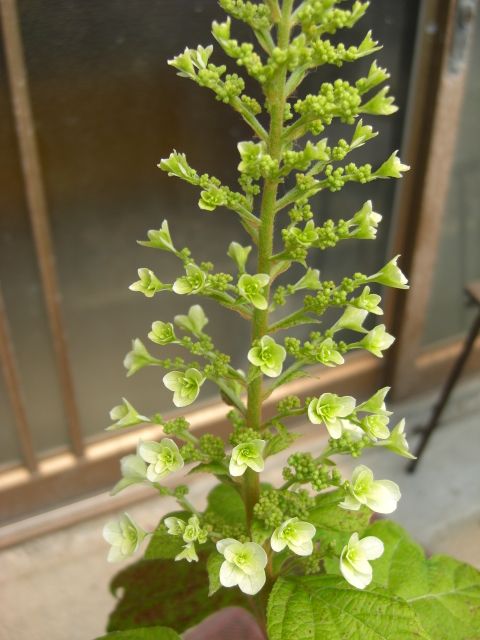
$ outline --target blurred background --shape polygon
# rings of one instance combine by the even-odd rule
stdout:
[[[171,413],[170,394],[161,385],[158,372],[146,369],[127,380],[121,363],[133,337],[144,338],[152,322],[185,312],[191,302],[168,295],[147,299],[128,290],[139,266],[151,267],[166,282],[178,276],[178,264],[168,256],[142,248],[135,243],[167,218],[176,246],[189,246],[198,260],[212,260],[219,271],[231,269],[225,252],[231,240],[245,241],[234,214],[227,211],[203,212],[197,208],[198,190],[168,177],[155,166],[174,149],[186,153],[192,167],[217,176],[235,189],[238,141],[249,138],[249,131],[229,108],[215,101],[211,93],[177,76],[165,62],[186,47],[211,43],[210,22],[223,16],[213,0],[0,0],[3,39],[0,44],[0,373],[0,525],[0,545],[7,547],[119,506],[105,499],[105,491],[118,479],[118,458],[132,450],[140,432],[107,436],[108,410],[126,396],[142,414]],[[318,389],[341,390],[364,395],[386,384],[392,385],[392,399],[408,407],[415,426],[417,406],[425,415],[457,357],[479,306],[467,305],[463,287],[480,279],[480,23],[473,0],[374,0],[366,18],[347,35],[356,44],[370,27],[383,48],[376,57],[391,72],[390,87],[400,109],[395,116],[370,122],[381,133],[354,158],[379,165],[393,149],[400,149],[402,160],[413,168],[402,181],[378,181],[367,186],[349,185],[338,194],[320,194],[313,203],[321,218],[349,217],[369,197],[383,218],[377,243],[349,242],[313,257],[324,278],[338,279],[355,271],[373,273],[396,254],[411,283],[410,292],[385,292],[386,328],[398,338],[382,362],[366,354],[353,357],[340,369],[319,374]],[[234,366],[243,367],[249,336],[244,323],[205,303],[217,347],[232,354]],[[205,389],[191,416],[194,427],[224,431],[224,411],[213,388]],[[324,69],[309,77],[301,93],[313,92],[320,82],[340,76],[353,80],[368,70],[370,58],[340,69]],[[474,342],[466,367],[470,397],[479,395],[480,341]],[[341,125],[327,132],[333,140],[342,135]]]

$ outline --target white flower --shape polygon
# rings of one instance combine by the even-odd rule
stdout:
[[[120,462],[121,468],[122,478],[114,487],[111,492],[111,495],[115,495],[124,489],[134,484],[146,482],[147,465],[144,460],[139,456],[134,454],[132,454],[122,458]]]
[[[354,412],[356,400],[350,396],[345,396],[341,397],[335,394],[329,393],[324,393],[319,398],[315,398],[309,403],[308,410],[308,418],[314,424],[324,423],[330,435],[333,439],[339,439],[343,432],[341,419],[350,415]]]
[[[260,591],[264,585],[266,581],[265,567],[267,563],[267,556],[263,548],[256,543],[252,542],[242,543],[234,539],[228,538],[217,542],[217,550],[224,556],[225,560],[221,565],[219,578],[221,584],[225,587],[232,587],[238,585],[241,591],[249,595],[254,595]]]
[[[354,511],[359,510],[362,505],[365,505],[373,511],[384,514],[392,513],[397,507],[397,503],[401,497],[400,489],[395,482],[388,480],[379,480],[375,481],[373,473],[369,468],[364,465],[359,465],[354,469],[351,482],[348,487],[348,493],[340,506],[345,509]]]
[[[184,521],[179,518],[172,516],[165,518],[164,524],[167,528],[167,534],[174,536],[178,536],[183,535],[186,525]]]
[[[271,540],[271,546],[274,551],[281,552],[287,546],[294,553],[301,556],[306,556],[311,555],[313,548],[313,544],[312,539],[316,532],[315,527],[311,524],[295,517],[287,520],[274,531]]]
[[[125,512],[118,521],[116,520],[109,521],[103,528],[103,538],[112,546],[107,557],[108,562],[116,562],[121,561],[130,556],[136,552],[147,533],[133,521],[129,515]]]
[[[343,548],[340,559],[340,569],[343,576],[350,584],[359,589],[364,589],[372,580],[372,568],[368,560],[374,560],[378,558],[383,554],[384,548],[383,542],[375,536],[368,536],[359,541],[359,534],[355,532],[351,536],[347,545]]]
[[[241,443],[233,448],[229,466],[229,473],[233,476],[242,476],[248,467],[257,472],[263,471],[264,465],[263,452],[265,448],[266,442],[260,439],[256,439],[248,442]]]
[[[147,479],[151,482],[157,482],[171,473],[181,469],[184,465],[183,459],[175,442],[168,438],[163,438],[159,443],[152,441],[139,441],[138,454],[144,461],[148,463],[146,474]]]

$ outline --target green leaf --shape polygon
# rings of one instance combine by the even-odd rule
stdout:
[[[427,560],[421,547],[398,525],[389,521],[377,521],[366,530],[365,535],[375,535],[384,542],[385,551],[382,557],[375,561],[373,578],[376,584],[381,584],[411,604],[426,631],[436,640],[472,640],[480,637],[480,572],[474,568],[447,556],[434,556]]]
[[[222,463],[217,461],[206,463],[201,463],[192,468],[189,472],[189,475],[195,473],[200,473],[202,472],[207,473],[211,473],[215,475],[228,475],[228,470],[226,466]]]
[[[225,523],[233,525],[242,524],[246,522],[246,515],[244,503],[241,497],[234,487],[223,484],[218,484],[209,494],[207,500],[207,512],[210,512],[221,518]]]
[[[231,606],[247,606],[247,601],[238,589],[222,589],[212,597],[208,598],[208,576],[206,568],[206,556],[199,553],[200,563],[175,562],[168,560],[142,560],[126,568],[115,576],[111,584],[111,591],[119,600],[109,619],[108,631],[117,631],[163,625],[174,629],[179,633],[199,623],[206,617],[224,607]]]
[[[207,568],[209,583],[209,588],[208,595],[211,596],[219,590],[221,586],[219,575],[221,565],[224,561],[224,557],[220,554],[214,551],[208,558],[207,563]]]
[[[316,540],[326,543],[335,543],[336,549],[340,552],[343,547],[347,542],[352,532],[356,531],[362,536],[363,531],[368,525],[371,515],[371,511],[364,507],[357,511],[352,511],[343,509],[338,506],[343,498],[343,492],[339,490],[335,490],[321,494],[315,499],[316,504],[314,508],[309,514],[308,519],[317,529]]]
[[[285,431],[275,435],[267,441],[267,443],[264,454],[265,458],[269,456],[274,455],[284,450],[290,446],[294,441],[300,437],[300,434],[296,434],[289,432]]]
[[[181,551],[185,543],[181,537],[169,535],[164,525],[160,525],[154,533],[146,550],[144,555],[145,559],[174,559]]]
[[[270,640],[341,640],[345,639],[360,640],[431,640],[422,628],[412,607],[401,599],[380,588],[367,591],[359,591],[349,585],[342,579],[335,576],[324,575],[283,578],[276,582],[271,593],[268,605],[267,618],[268,636]]]
[[[140,628],[132,630],[122,631],[116,631],[95,639],[97,640],[181,640],[180,636],[172,629],[165,627],[147,627],[145,628]]]
[[[146,560],[165,559],[174,559],[177,554],[180,553],[185,543],[181,537],[169,535],[163,521],[167,517],[176,517],[182,519],[186,522],[191,514],[185,511],[168,513],[162,520],[153,534],[147,547],[144,556]]]

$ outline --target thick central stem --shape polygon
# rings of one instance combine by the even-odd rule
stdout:
[[[286,98],[285,91],[287,67],[283,64],[277,71],[267,88],[266,94],[270,116],[270,123],[267,147],[268,154],[275,160],[280,160],[282,152],[282,136],[283,130]],[[273,249],[275,206],[278,188],[278,180],[265,179],[263,189],[260,213],[260,225],[258,243],[258,262],[257,273],[271,274],[271,260]],[[262,377],[258,376],[249,384],[248,391],[247,418],[247,426],[253,429],[259,430],[262,419]],[[245,478],[244,488],[247,517],[249,528],[253,517],[253,508],[259,498],[259,475],[248,468]],[[283,0],[281,20],[278,24],[278,47],[285,50],[288,46],[290,40],[291,18],[293,0]],[[268,326],[269,311],[267,306],[266,310],[255,309],[253,314],[252,341],[258,340],[266,334]],[[266,295],[268,302],[270,298],[270,284],[266,288]]]

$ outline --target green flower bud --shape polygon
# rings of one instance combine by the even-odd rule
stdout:
[[[168,438],[163,438],[160,442],[140,440],[138,447],[138,454],[148,465],[146,473],[146,477],[150,482],[155,483],[174,472],[183,468],[184,464],[183,459],[175,442]]]
[[[317,290],[321,289],[321,285],[319,277],[320,275],[320,271],[316,269],[308,268],[306,272],[303,276],[298,282],[293,285],[294,292],[304,289]]]
[[[139,280],[133,283],[129,286],[129,290],[143,293],[147,297],[153,297],[155,293],[164,290],[170,290],[169,285],[162,284],[160,281],[155,275],[153,271],[147,268],[138,269]]]
[[[199,559],[193,541],[185,545],[180,553],[175,557],[175,561],[180,561],[184,559],[185,560],[190,563],[193,562],[198,562]]]
[[[251,246],[243,247],[237,242],[231,242],[228,249],[227,254],[236,264],[240,273],[245,273],[245,265],[252,248]]]
[[[391,432],[389,439],[379,441],[374,444],[377,446],[381,446],[385,447],[398,455],[411,459],[417,458],[409,451],[409,446],[404,433],[405,425],[405,421],[403,418],[394,428]]]
[[[394,103],[394,98],[391,96],[386,96],[389,90],[388,86],[384,87],[374,96],[367,102],[362,105],[360,112],[372,115],[390,115],[398,111],[398,107]],[[403,165],[403,168],[398,167],[399,171],[406,170],[406,165]]]
[[[364,145],[367,141],[378,135],[377,133],[373,131],[372,127],[368,125],[363,125],[363,121],[360,119],[357,125],[350,144],[350,151]]]
[[[175,324],[184,330],[189,331],[195,335],[199,335],[208,322],[208,319],[200,305],[193,305],[189,310],[187,315],[178,315],[174,317]]]
[[[318,398],[312,399],[308,407],[308,418],[314,424],[325,424],[330,436],[334,439],[339,439],[343,431],[341,418],[345,418],[353,413],[355,409],[355,399],[350,396],[340,396],[330,393],[324,393]]]
[[[398,151],[395,151],[375,172],[373,175],[378,178],[402,178],[402,173],[407,171],[411,168],[407,165],[402,164],[400,160],[397,155]]]
[[[276,343],[274,339],[269,336],[264,336],[258,341],[258,345],[249,350],[247,357],[250,363],[261,368],[262,373],[270,377],[278,377],[282,371],[283,363],[286,357],[286,351],[284,347]]]
[[[199,293],[204,288],[206,281],[206,275],[202,269],[193,264],[187,264],[185,268],[186,275],[179,278],[173,283],[173,291],[180,295],[186,295]]]
[[[107,428],[107,430],[112,430],[134,426],[146,422],[150,422],[149,418],[139,414],[133,406],[124,398],[122,398],[123,403],[112,408],[109,414],[111,420],[116,422]]]
[[[149,241],[138,241],[139,245],[155,248],[174,253],[178,253],[174,246],[171,238],[167,220],[163,220],[160,230],[149,230],[147,234]]]
[[[364,465],[359,465],[354,469],[351,482],[348,485],[347,494],[344,499],[339,505],[342,509],[357,511],[363,504],[376,513],[387,514],[391,513],[397,509],[397,502],[401,499],[401,494],[397,484],[389,480],[381,480],[375,481],[372,471]]]
[[[370,282],[375,282],[389,287],[401,289],[408,289],[409,287],[407,279],[403,273],[397,265],[399,255],[398,255],[390,261],[378,272],[369,277],[367,281]]]
[[[103,531],[103,538],[112,546],[107,557],[108,562],[116,562],[121,561],[127,558],[137,551],[140,545],[147,534],[142,528],[137,525],[126,512],[118,521],[112,520],[105,525]]]
[[[351,235],[351,236],[359,239],[375,239],[378,225],[382,219],[381,215],[373,211],[371,200],[368,200],[349,222],[357,227]]]
[[[336,332],[343,329],[347,329],[361,333],[367,333],[367,330],[363,327],[363,323],[368,315],[368,311],[348,305],[342,315],[332,327],[332,331]]]
[[[128,377],[132,375],[142,368],[151,364],[155,364],[157,360],[151,356],[140,339],[137,338],[132,341],[132,350],[125,356],[123,364],[127,371],[127,375]]]
[[[167,159],[162,159],[157,166],[161,169],[168,172],[168,176],[175,176],[197,186],[199,181],[199,177],[195,170],[188,165],[185,154],[181,154],[173,151]]]
[[[163,383],[169,390],[174,392],[173,402],[176,407],[183,407],[192,404],[196,399],[205,380],[205,376],[201,372],[194,368],[188,368],[185,372],[173,371],[166,374],[163,378]]]
[[[254,275],[244,274],[238,279],[238,288],[241,296],[251,303],[256,308],[262,310],[267,309],[268,303],[266,298],[262,293],[265,286],[267,286],[270,280],[269,276],[266,274],[258,274]]]
[[[385,325],[382,324],[377,326],[368,333],[358,344],[358,346],[367,350],[377,357],[382,358],[383,354],[382,352],[390,347],[396,339],[393,336],[387,333],[385,329]]]
[[[133,454],[122,458],[120,462],[121,468],[122,478],[114,487],[110,493],[110,495],[115,495],[124,489],[134,484],[143,484],[146,480],[146,476],[147,466],[143,459],[137,455]]]
[[[148,338],[153,342],[159,344],[163,346],[171,343],[176,342],[176,338],[173,327],[173,323],[167,323],[160,321],[155,321],[152,325],[152,330],[148,334]]]
[[[366,401],[357,407],[357,411],[370,412],[368,413],[381,414],[387,416],[391,415],[391,412],[386,410],[385,398],[391,388],[387,386],[383,388],[378,391]]]
[[[257,439],[247,442],[241,443],[233,448],[231,455],[229,467],[229,473],[233,476],[242,476],[248,467],[257,472],[263,471],[264,465],[263,453],[266,445],[266,440]]]

